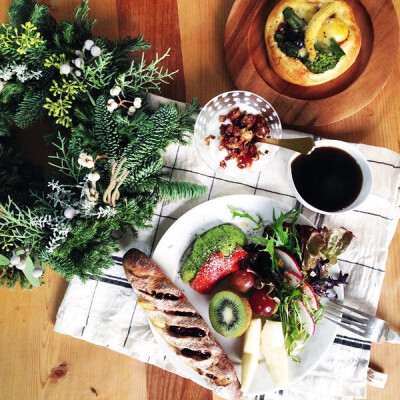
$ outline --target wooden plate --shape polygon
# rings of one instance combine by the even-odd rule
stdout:
[[[238,89],[251,91],[263,97],[273,105],[284,123],[297,126],[328,124],[345,118],[357,112],[373,100],[386,83],[396,63],[399,41],[399,27],[396,13],[391,0],[347,0],[355,14],[362,36],[362,47],[356,62],[343,74],[330,82],[314,87],[303,87],[286,82],[274,73],[268,63],[264,37],[264,30],[268,14],[278,2],[277,0],[236,0],[228,18],[225,34],[225,56],[230,74]]]

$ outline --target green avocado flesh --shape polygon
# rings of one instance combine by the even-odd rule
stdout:
[[[245,234],[238,228],[232,225],[224,224],[213,228],[197,238],[194,242],[192,252],[186,260],[180,271],[181,278],[185,283],[189,283],[195,276],[211,255],[220,252],[226,257],[230,256],[236,248],[238,246],[242,246],[245,244],[246,238]]]

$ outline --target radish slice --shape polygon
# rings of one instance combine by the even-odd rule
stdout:
[[[315,322],[313,318],[302,301],[298,300],[299,309],[299,313],[301,321],[306,332],[312,335],[315,333]]]
[[[309,283],[303,281],[304,285],[302,289],[304,294],[308,297],[310,301],[310,305],[313,310],[317,310],[318,308],[318,299],[313,289]]]
[[[302,272],[299,266],[293,257],[288,253],[283,250],[279,249],[275,249],[274,252],[275,252],[275,256],[277,260],[281,259],[284,263],[284,271],[292,272],[300,276],[301,277],[302,276]]]
[[[285,272],[284,274],[286,279],[287,279],[288,284],[293,287],[300,286],[304,283],[302,279],[298,274],[291,272]]]

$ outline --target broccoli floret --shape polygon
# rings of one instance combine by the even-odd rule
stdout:
[[[337,43],[334,39],[330,39],[330,45],[328,46],[321,43],[320,42],[315,44],[315,48],[317,52],[316,56],[312,61],[308,58],[302,61],[310,72],[317,74],[323,73],[335,67],[339,61],[345,54],[344,52]]]
[[[299,50],[300,48],[286,38],[284,34],[280,33],[277,31],[274,37],[276,42],[277,42],[278,46],[283,53],[290,57],[297,58],[299,58]]]

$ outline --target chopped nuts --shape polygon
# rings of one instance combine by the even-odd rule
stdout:
[[[228,152],[228,157],[220,164],[223,169],[227,166],[225,160],[236,158],[237,162],[237,166],[242,169],[251,166],[252,162],[258,160],[260,156],[265,153],[257,150],[256,144],[260,138],[269,137],[269,125],[265,117],[261,114],[247,114],[247,112],[241,112],[238,107],[233,109],[226,115],[222,115],[218,118],[222,123],[230,119],[231,123],[221,124],[220,129],[220,135],[218,139],[220,142],[219,151],[225,148]],[[209,143],[209,136],[208,141],[207,146]]]
[[[210,135],[204,139],[205,144],[206,144],[208,147],[210,143],[210,139],[213,139],[213,141],[216,137],[214,135]]]

